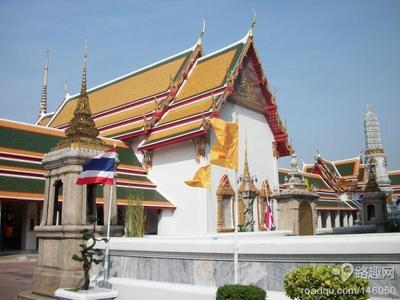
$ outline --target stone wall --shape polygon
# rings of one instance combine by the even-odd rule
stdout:
[[[285,273],[299,266],[314,264],[336,264],[349,263],[354,266],[355,272],[368,278],[371,286],[385,291],[385,288],[395,294],[381,293],[379,297],[400,297],[400,234],[371,234],[336,236],[308,236],[302,237],[269,235],[265,233],[248,239],[244,234],[240,238],[240,283],[245,284],[254,284],[270,291],[283,291],[283,279]],[[233,241],[229,238],[191,238],[169,239],[146,238],[138,239],[116,238],[111,241],[111,262],[110,277],[135,279],[209,286],[219,286],[233,282]]]

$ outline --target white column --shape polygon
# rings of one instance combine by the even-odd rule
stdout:
[[[331,217],[331,213],[330,211],[326,211],[326,228],[332,228]]]
[[[318,229],[322,228],[322,224],[321,211],[317,211],[317,223]]]
[[[353,216],[353,212],[349,212],[348,214],[348,218],[349,226],[353,226],[354,224]]]
[[[335,211],[335,228],[339,228],[340,226],[340,211]]]
[[[348,227],[348,218],[347,211],[344,211],[343,216],[343,227]]]

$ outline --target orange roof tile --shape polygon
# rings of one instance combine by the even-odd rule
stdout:
[[[192,53],[193,48],[189,50],[157,64],[148,67],[115,80],[111,82],[92,89],[88,91],[90,107],[94,115],[98,113],[112,109],[120,106],[129,103],[167,91],[169,88],[171,76],[173,79],[185,64]],[[78,99],[79,95],[77,95],[66,101],[49,124],[52,127],[58,127],[66,124],[70,121]]]

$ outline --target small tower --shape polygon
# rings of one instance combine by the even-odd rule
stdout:
[[[293,149],[290,162],[291,168],[286,179],[281,192],[271,195],[272,198],[276,199],[278,206],[278,219],[277,230],[290,230],[295,235],[311,235],[315,234],[317,225],[316,210],[316,202],[320,195],[308,191],[304,180],[298,169],[298,163],[296,154]]]
[[[56,290],[61,287],[77,288],[83,280],[83,273],[81,264],[72,260],[72,255],[79,253],[82,240],[81,230],[89,228],[88,216],[97,215],[96,200],[96,185],[77,185],[76,182],[82,170],[82,166],[85,161],[103,152],[106,148],[102,140],[98,138],[98,132],[92,119],[86,85],[87,48],[85,46],[82,77],[81,92],[72,118],[69,123],[69,127],[65,132],[66,138],[62,140],[48,153],[44,155],[42,165],[46,170],[45,179],[45,196],[40,226],[35,226],[35,231],[39,240],[38,263],[33,276],[33,294],[36,294],[53,297]],[[117,210],[115,186],[105,185],[103,191],[104,204],[103,209],[103,224],[107,224],[108,220],[110,194],[112,189],[113,199],[111,209],[111,230],[114,235],[122,232],[122,227],[117,226]],[[99,223],[100,230],[105,231]]]
[[[369,162],[368,182],[367,183],[365,189],[364,197],[362,203],[362,221],[363,225],[376,225],[377,229],[377,232],[384,232],[384,224],[386,223],[387,219],[386,193],[381,191],[377,182],[377,178],[376,171],[377,162],[373,157]]]
[[[48,74],[48,70],[49,54],[49,50],[47,50],[46,55],[45,61],[44,76],[42,86],[42,91],[40,103],[39,114],[39,119],[44,116],[47,112],[47,94]]]
[[[254,184],[253,176],[251,177],[248,164],[247,151],[247,140],[246,142],[245,157],[244,164],[244,168],[242,176],[240,178],[241,183],[239,189],[239,196],[243,202],[244,206],[244,212],[243,210],[244,218],[244,231],[254,231],[255,218],[254,217],[254,202],[256,198],[258,192]]]
[[[390,180],[386,169],[387,165],[387,159],[382,143],[381,138],[380,125],[377,117],[372,110],[370,105],[367,105],[367,111],[365,115],[364,121],[365,139],[365,161],[370,162],[372,158],[376,163],[375,169],[376,171],[376,181],[380,189],[384,192],[391,192],[392,190],[390,186]]]

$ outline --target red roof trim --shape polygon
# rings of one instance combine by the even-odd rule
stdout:
[[[200,136],[207,133],[208,131],[207,129],[203,129],[203,130],[190,134],[174,138],[170,139],[171,140],[162,141],[149,145],[150,146],[139,147],[138,150],[142,151],[151,150],[162,147],[168,145],[178,142],[182,141],[199,136]]]

